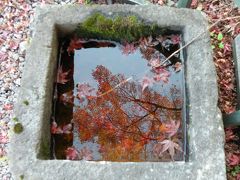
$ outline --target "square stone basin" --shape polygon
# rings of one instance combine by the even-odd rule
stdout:
[[[207,28],[208,24],[205,16],[200,11],[153,6],[112,5],[108,6],[104,5],[100,6],[47,6],[39,8],[36,13],[35,32],[29,50],[27,51],[26,62],[17,104],[15,110],[15,115],[22,124],[24,129],[22,133],[13,135],[9,149],[10,167],[14,177],[18,179],[22,176],[26,179],[96,179],[190,179],[226,179],[224,148],[224,132],[222,122],[221,114],[217,106],[218,95],[217,88],[216,74],[213,62],[209,36]],[[109,16],[113,16],[117,14],[130,14],[135,15],[149,23],[155,23],[160,27],[167,28],[171,30],[181,32],[183,39],[183,44],[189,42],[200,33],[205,32],[201,37],[184,49],[184,56],[186,103],[186,115],[187,119],[186,126],[188,147],[186,153],[187,157],[184,161],[162,162],[126,162],[90,161],[50,160],[49,156],[50,150],[50,119],[52,111],[53,85],[55,78],[57,66],[57,57],[60,38],[72,33],[79,23],[83,22],[85,19],[95,12],[100,12]],[[27,101],[29,102],[28,107],[23,103]]]

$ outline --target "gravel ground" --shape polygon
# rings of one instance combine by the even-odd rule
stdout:
[[[11,173],[9,171],[6,150],[6,148],[9,142],[9,137],[11,134],[10,123],[13,118],[13,109],[16,98],[17,92],[20,85],[22,71],[24,66],[25,55],[26,49],[28,46],[31,38],[32,30],[30,26],[33,20],[34,11],[35,7],[44,4],[66,4],[81,3],[81,1],[71,0],[54,0],[56,1],[50,0],[0,0],[0,180],[8,180],[12,179]]]

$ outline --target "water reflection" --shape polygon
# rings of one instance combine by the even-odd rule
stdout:
[[[68,124],[74,123],[73,134],[73,144],[68,147],[63,147],[67,159],[80,160],[134,161],[158,161],[183,160],[183,130],[182,126],[183,112],[183,72],[182,67],[176,67],[181,65],[181,61],[179,55],[174,57],[163,66],[161,63],[178,47],[180,42],[174,42],[171,35],[167,37],[149,38],[141,39],[138,43],[132,44],[126,43],[122,45],[114,42],[86,40],[71,41],[66,51],[63,51],[61,70],[62,78],[67,71],[70,77],[68,84],[71,80],[74,85],[68,92],[58,93],[58,97],[56,111],[63,111],[59,105],[71,107],[71,113],[72,120],[64,125],[60,126],[51,126],[55,144],[59,137],[68,134],[70,127]],[[70,61],[72,64],[70,70],[64,66],[69,58],[67,55],[71,57]],[[57,89],[62,89],[58,82]],[[58,114],[53,122],[58,121]],[[71,42],[75,47],[71,49]]]

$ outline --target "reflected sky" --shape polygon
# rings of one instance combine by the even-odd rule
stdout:
[[[121,50],[117,45],[116,47],[90,48],[78,50],[75,50],[74,57],[74,88],[77,84],[88,83],[92,87],[98,90],[98,85],[97,81],[93,78],[92,73],[96,68],[99,65],[105,66],[113,75],[120,74],[124,75],[126,79],[133,76],[133,81],[137,82],[137,84],[141,84],[141,79],[145,76],[151,76],[150,67],[147,60],[143,58],[139,48],[133,53],[128,55],[124,55]],[[168,70],[171,74],[169,78],[169,82],[167,83],[159,82],[161,83],[156,83],[150,88],[163,96],[167,96],[170,101],[172,100],[170,89],[175,86],[181,92],[179,93],[182,97],[183,89],[182,85],[183,75],[183,71],[175,72],[171,65]],[[101,160],[101,155],[98,151],[99,145],[93,141],[86,142],[82,142],[79,138],[79,132],[76,130],[74,130],[74,140],[73,144],[77,149],[81,149],[86,146],[90,148],[93,152],[94,160]],[[148,130],[148,125],[146,123],[142,125],[143,132]],[[75,99],[75,104],[78,104],[78,99]],[[74,92],[75,96],[77,92],[75,87]],[[150,144],[146,147],[149,148],[148,146],[153,146]],[[130,104],[125,105],[130,107]]]
[[[98,48],[90,48],[78,50],[75,50],[74,57],[74,79],[75,87],[77,84],[88,83],[92,87],[97,88],[97,82],[93,78],[91,73],[93,72],[98,65],[102,65],[111,71],[113,75],[119,74],[123,74],[126,79],[133,76],[132,80],[138,83],[141,83],[141,79],[145,76],[151,76],[150,67],[148,64],[147,60],[145,60],[140,52],[139,47],[134,53],[127,55],[122,54],[121,50],[118,46],[114,48],[110,47]],[[161,94],[170,98],[170,89],[174,84],[182,93],[182,71],[176,73],[172,67],[169,67],[168,70],[171,74],[169,78],[169,82],[165,84],[161,82],[159,83],[155,83],[152,87],[152,89]],[[74,92],[76,93],[76,89]]]

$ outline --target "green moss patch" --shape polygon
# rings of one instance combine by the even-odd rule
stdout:
[[[38,158],[47,160],[48,159],[50,158],[50,144],[47,140],[43,141],[45,140],[41,140],[39,154],[38,153]]]
[[[152,24],[150,25],[145,23],[141,20],[139,19],[135,16],[117,16],[114,18],[109,18],[99,13],[95,13],[87,19],[82,23],[79,24],[76,30],[76,34],[78,37],[85,38],[91,38],[98,39],[111,40],[119,42],[132,42],[137,41],[142,37],[151,36],[149,35],[155,36],[166,33],[166,29],[158,27],[157,24]]]
[[[13,129],[16,134],[18,134],[22,133],[24,128],[23,127],[21,123],[17,123],[15,124]]]

